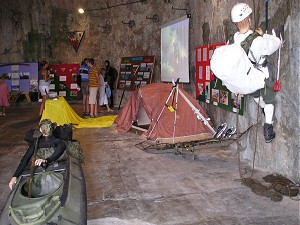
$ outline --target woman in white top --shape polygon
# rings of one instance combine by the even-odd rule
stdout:
[[[106,88],[108,87],[108,83],[107,82],[106,83],[104,79],[105,73],[105,68],[103,68],[100,70],[99,77],[100,86],[99,91],[100,94],[99,99],[99,103],[98,101],[100,108],[103,105],[105,105],[107,109],[108,112],[114,111],[112,109],[111,110],[108,104],[108,99],[106,93]]]
[[[49,93],[49,87],[51,82],[50,73],[47,69],[49,64],[48,63],[47,61],[42,61],[40,65],[41,70],[40,68],[38,75],[39,83],[39,90],[42,97],[42,102],[40,108],[39,116],[41,117],[44,109],[45,108],[45,104],[47,97]]]

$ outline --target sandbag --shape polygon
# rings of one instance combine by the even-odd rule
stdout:
[[[254,92],[264,87],[265,83],[265,77],[264,73],[260,70],[255,68],[249,59],[245,52],[239,44],[231,44],[222,46],[216,49],[213,54],[210,62],[212,71],[216,77],[220,79],[225,86],[232,92],[238,94],[249,94]]]
[[[65,141],[71,141],[73,137],[73,129],[72,131],[73,127],[72,124],[65,124],[61,126],[56,126],[56,127],[53,132],[54,137],[61,139]]]
[[[65,142],[66,146],[66,152],[70,155],[78,159],[82,162],[84,161],[84,157],[82,147],[81,149],[80,142],[78,141],[73,139],[72,141]]]

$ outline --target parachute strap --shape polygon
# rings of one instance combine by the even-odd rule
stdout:
[[[250,53],[253,58],[255,61],[256,62],[252,62],[255,68],[261,71],[259,68],[260,67],[265,67],[267,63],[267,61],[259,65],[255,58],[253,53],[250,49],[252,43],[254,39],[262,35],[255,31],[247,36],[244,41],[241,42],[241,46],[247,55],[248,55],[250,51]],[[230,34],[228,38],[228,44],[233,44],[234,42],[234,34]],[[248,75],[251,69],[251,67],[247,73],[247,75]]]
[[[255,68],[262,72],[263,71],[259,68],[261,67],[265,67],[267,64],[267,60],[261,64],[258,63],[254,56],[253,52],[249,49],[249,51],[251,55],[255,61],[256,62],[253,62],[250,60],[254,67]],[[250,70],[249,71],[250,73]],[[248,76],[248,73],[247,74]]]
[[[234,34],[230,34],[228,38],[228,44],[233,44],[234,42]]]
[[[254,32],[250,34],[245,38],[245,40],[241,42],[241,47],[243,48],[247,55],[248,55],[250,47],[254,39],[262,35],[258,34],[260,33]]]
[[[255,32],[254,32],[250,34],[245,38],[245,40],[241,42],[241,47],[243,48],[247,55],[248,55],[250,47],[254,39],[258,37],[258,36],[262,36],[259,33]],[[234,34],[230,34],[228,38],[228,44],[233,44],[234,42]]]

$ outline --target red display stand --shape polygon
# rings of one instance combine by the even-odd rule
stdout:
[[[196,48],[196,96],[199,101],[205,102],[209,104],[212,104],[225,110],[243,115],[245,106],[245,98],[241,95],[236,95],[232,93],[223,85],[221,80],[216,79],[210,68],[210,61],[212,57],[213,53],[215,49],[226,44],[227,43],[221,43],[217,44],[213,44],[202,46]]]
[[[78,95],[79,95],[77,88],[77,76],[80,65],[81,64],[57,64],[53,65],[50,65],[51,71],[52,76],[54,76],[54,78],[50,86],[50,92],[57,92],[58,96],[62,96],[66,98],[67,99],[78,99]]]
[[[196,50],[196,96],[198,96],[202,94],[205,89],[210,83],[214,78],[214,76],[210,69],[210,60],[212,56],[213,52],[216,48],[225,44],[226,43],[221,43],[219,44],[213,44],[205,46],[197,47]]]

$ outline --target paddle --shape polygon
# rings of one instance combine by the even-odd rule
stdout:
[[[31,162],[30,174],[29,185],[28,193],[28,197],[31,198],[32,192],[32,184],[34,172],[35,167],[35,163],[37,151],[39,139],[41,137],[42,133],[37,130],[36,130],[33,135],[36,139],[35,145],[34,147],[34,151]]]

